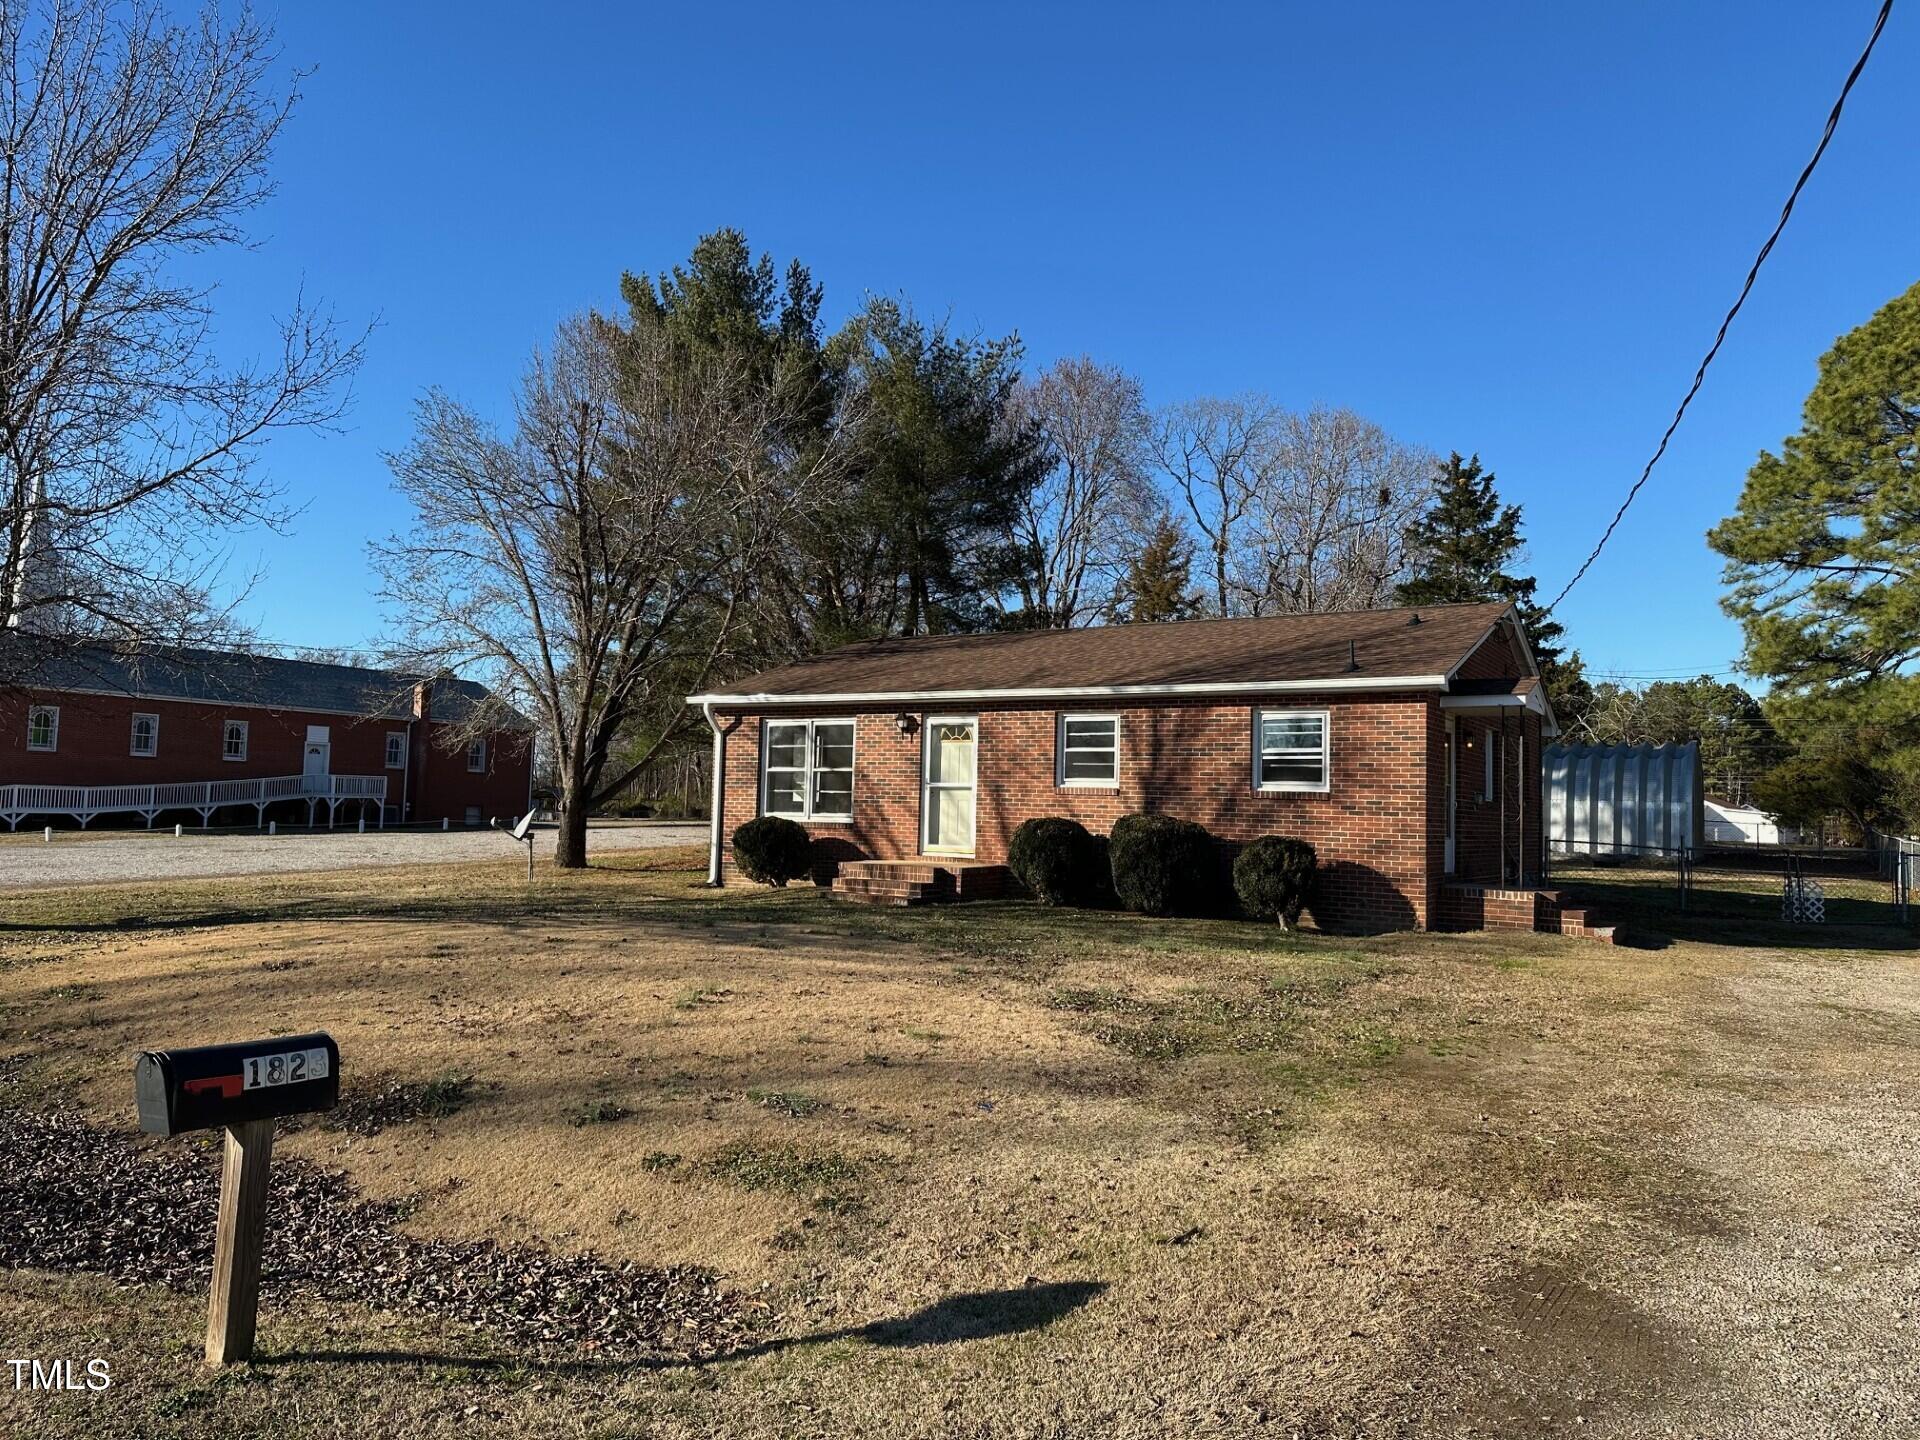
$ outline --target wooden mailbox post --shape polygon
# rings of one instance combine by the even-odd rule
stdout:
[[[276,1120],[279,1116],[331,1109],[338,1099],[339,1048],[327,1034],[315,1033],[236,1044],[144,1052],[135,1063],[135,1094],[141,1130],[169,1136],[200,1129],[223,1128],[225,1140],[206,1346],[207,1363],[218,1365],[251,1358],[255,1334],[261,1258],[264,1242],[268,1175]]]

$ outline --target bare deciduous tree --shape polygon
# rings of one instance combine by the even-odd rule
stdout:
[[[1043,479],[1021,500],[1008,537],[1020,558],[1016,584],[1026,614],[1049,628],[1070,628],[1110,612],[1113,589],[1151,525],[1156,502],[1147,473],[1153,429],[1137,379],[1084,356],[1060,361],[1016,391],[1010,408],[1015,423],[1034,426],[1043,439],[1048,467]]]
[[[0,4],[0,481],[0,609],[5,629],[180,640],[205,636],[220,535],[236,525],[282,521],[276,488],[251,467],[260,444],[277,430],[327,424],[341,413],[343,383],[360,361],[361,340],[344,341],[330,321],[296,301],[269,359],[235,369],[222,365],[212,347],[212,289],[177,278],[177,259],[247,242],[244,220],[271,192],[268,159],[298,95],[269,85],[275,54],[268,31],[243,11],[229,24],[211,3],[190,26],[170,25],[156,0]]]
[[[1406,531],[1431,496],[1435,456],[1397,442],[1378,425],[1347,409],[1318,409],[1284,416],[1277,425],[1272,461],[1250,499],[1242,563],[1248,613],[1305,613],[1375,607],[1391,603],[1395,586],[1411,572]]]
[[[1278,436],[1285,417],[1279,406],[1266,396],[1251,394],[1229,398],[1208,397],[1182,403],[1163,412],[1154,430],[1155,456],[1175,496],[1187,508],[1205,549],[1213,613],[1223,617],[1243,612],[1236,599],[1235,566],[1244,541],[1243,526],[1274,471]]]
[[[587,813],[623,788],[673,737],[686,712],[660,703],[698,689],[738,640],[757,569],[805,507],[834,479],[842,446],[796,455],[788,446],[791,392],[727,352],[679,349],[655,326],[625,331],[598,316],[582,316],[563,324],[550,351],[535,358],[520,388],[513,436],[500,437],[477,414],[435,391],[420,401],[414,443],[389,459],[399,487],[418,512],[414,531],[376,548],[400,632],[393,659],[427,673],[475,665],[496,681],[500,705],[519,703],[532,710],[548,750],[560,800],[559,866],[584,865]],[[649,744],[611,775],[608,758],[625,723],[651,705],[669,717]],[[469,728],[499,724],[499,708],[472,716]]]

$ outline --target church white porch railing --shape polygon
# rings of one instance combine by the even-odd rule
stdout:
[[[224,806],[254,805],[258,822],[263,825],[266,807],[279,800],[306,800],[310,824],[325,803],[330,827],[341,803],[373,804],[383,827],[388,780],[385,775],[295,775],[146,785],[77,786],[33,784],[0,785],[0,818],[14,831],[22,819],[32,815],[63,815],[73,817],[83,828],[96,816],[112,813],[137,813],[152,827],[156,815],[167,809],[190,809],[198,812],[204,829],[213,811]]]

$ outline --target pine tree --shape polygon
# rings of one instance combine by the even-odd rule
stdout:
[[[889,616],[887,629],[901,636],[989,629],[996,619],[990,599],[1008,589],[1021,558],[1006,540],[1019,505],[1041,480],[1049,460],[1037,425],[1014,418],[1011,401],[1020,377],[1018,336],[994,339],[953,334],[942,322],[923,322],[901,301],[876,297],[830,343],[829,354],[864,413],[860,429],[861,508],[852,518],[899,579],[897,612]]]
[[[1416,576],[1396,587],[1395,600],[1404,606],[1506,601],[1513,602],[1563,724],[1592,697],[1578,652],[1562,653],[1564,629],[1535,602],[1536,579],[1509,571],[1523,551],[1522,512],[1518,505],[1501,504],[1494,474],[1484,470],[1477,454],[1466,460],[1453,451],[1436,478],[1434,500],[1408,531],[1409,548],[1418,556]]]
[[[1820,361],[1817,380],[1804,405],[1801,428],[1774,452],[1763,451],[1749,472],[1735,512],[1708,534],[1709,543],[1727,559],[1724,609],[1744,627],[1743,670],[1773,682],[1767,709],[1804,761],[1787,776],[1804,795],[1825,778],[1834,786],[1830,808],[1890,829],[1920,826],[1920,502],[1920,283],[1916,283],[1834,344]],[[1881,787],[1876,808],[1862,803],[1877,782]]]
[[[1200,609],[1200,599],[1189,589],[1193,549],[1190,539],[1170,516],[1162,515],[1142,548],[1136,553],[1118,590],[1120,618],[1129,622],[1153,622],[1189,618]]]

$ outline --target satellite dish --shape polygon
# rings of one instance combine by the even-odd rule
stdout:
[[[527,846],[527,862],[529,883],[534,879],[534,853],[536,846],[536,841],[530,833],[537,810],[531,810],[508,829],[496,818],[491,822],[494,828],[502,830],[512,840],[523,843]]]

